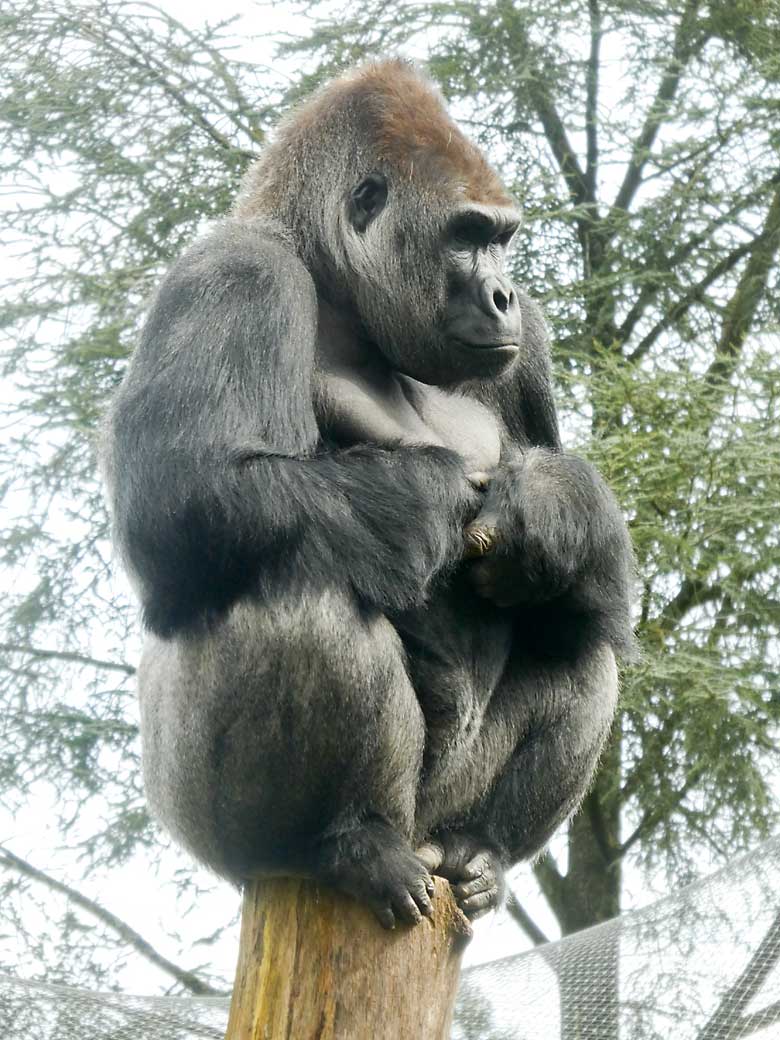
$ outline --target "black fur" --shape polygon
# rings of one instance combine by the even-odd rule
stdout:
[[[413,180],[382,159],[366,125],[349,123],[350,95],[337,92],[321,125],[296,115],[248,179],[239,210],[174,264],[159,292],[107,423],[105,456],[117,541],[137,585],[149,634],[139,676],[147,788],[155,811],[178,838],[218,872],[239,880],[268,871],[311,874],[368,902],[385,925],[430,913],[430,868],[450,878],[464,910],[476,916],[499,899],[503,866],[537,852],[583,797],[612,717],[616,694],[614,655],[629,648],[630,547],[618,507],[593,467],[561,451],[551,388],[546,332],[538,309],[501,273],[506,241],[517,221],[512,209],[471,206],[487,240],[465,244],[447,230],[464,205],[453,187]],[[334,176],[294,184],[295,205],[280,204],[276,169],[307,170],[315,151]],[[367,183],[388,192],[368,199],[354,190]]]

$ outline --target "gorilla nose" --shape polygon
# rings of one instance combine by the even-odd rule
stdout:
[[[507,291],[501,288],[500,288],[493,291],[493,304],[496,310],[500,311],[503,314],[507,313],[514,294],[512,290]]]
[[[485,280],[481,288],[480,297],[481,308],[485,314],[499,325],[503,325],[511,321],[519,310],[519,306],[516,294],[509,282],[496,276]]]

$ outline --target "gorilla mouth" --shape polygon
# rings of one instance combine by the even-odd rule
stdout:
[[[461,340],[455,340],[456,343],[470,350],[482,352],[502,352],[509,355],[519,352],[519,345],[514,341],[499,341],[477,342]]]

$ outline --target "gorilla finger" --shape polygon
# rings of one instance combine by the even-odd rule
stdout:
[[[485,555],[495,548],[497,541],[497,529],[493,526],[480,521],[474,521],[464,528],[464,558],[478,558]]]
[[[385,904],[372,903],[371,907],[381,926],[387,930],[393,930],[395,927],[395,916],[392,909]]]
[[[417,906],[421,914],[426,917],[432,917],[434,910],[433,904],[427,893],[416,895],[414,897]]]
[[[442,840],[445,851],[444,869],[448,877],[461,875],[465,864],[473,853],[473,843],[458,833],[447,833]]]
[[[415,850],[415,854],[429,872],[433,873],[441,864],[444,858],[444,849],[440,843],[433,841],[428,841]],[[431,894],[433,884],[431,880]]]
[[[496,888],[495,878],[490,875],[480,875],[479,877],[467,882],[462,882],[454,887],[454,893],[456,898],[459,902],[477,894],[491,890]]]
[[[431,916],[433,912],[433,905],[430,898],[433,893],[432,879],[422,879],[418,886],[414,886],[410,888],[410,894],[415,901],[420,911],[426,916]],[[429,889],[429,881],[431,886]]]
[[[418,924],[422,919],[422,914],[417,904],[409,891],[405,890],[399,890],[394,893],[392,901],[394,912],[401,920],[411,924]]]
[[[489,875],[493,873],[493,856],[486,850],[480,852],[469,861],[463,868],[463,875],[468,879],[475,879],[482,875]]]

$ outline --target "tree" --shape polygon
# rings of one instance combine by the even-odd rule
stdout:
[[[703,851],[725,858],[766,832],[776,818],[770,755],[780,714],[777,481],[780,466],[777,254],[780,247],[780,11],[777,0],[674,0],[561,0],[555,4],[370,2],[347,11],[310,3],[304,9],[321,19],[308,37],[286,43],[285,61],[309,69],[290,85],[229,55],[225,26],[193,32],[150,5],[12,1],[0,17],[4,41],[0,111],[4,173],[17,183],[6,238],[20,265],[0,313],[9,337],[7,368],[18,388],[5,407],[19,428],[3,457],[7,501],[24,509],[4,541],[5,561],[19,590],[3,607],[7,659],[0,681],[7,752],[0,771],[5,797],[22,801],[43,777],[63,794],[65,835],[72,806],[111,801],[107,825],[85,838],[89,866],[115,864],[152,838],[138,786],[137,742],[126,685],[105,690],[106,678],[127,673],[128,608],[108,579],[106,520],[95,480],[91,435],[132,344],[144,298],[164,265],[203,224],[226,210],[248,157],[260,149],[273,113],[340,67],[366,54],[396,50],[424,56],[463,121],[501,164],[527,215],[513,259],[516,279],[544,300],[550,317],[567,443],[586,451],[616,488],[630,521],[637,553],[641,660],[625,670],[621,715],[595,785],[568,833],[568,867],[547,855],[535,866],[535,876],[565,934],[620,911],[622,866],[629,861],[678,882],[693,873]],[[535,942],[544,937],[525,909],[515,916]],[[64,686],[65,665],[80,669],[73,694]]]

